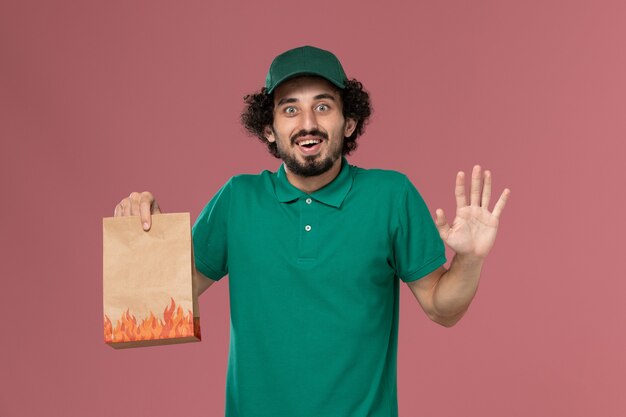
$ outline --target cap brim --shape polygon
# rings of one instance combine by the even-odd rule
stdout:
[[[274,86],[270,88],[267,92],[269,94],[273,92],[279,85],[288,80],[300,76],[313,75],[318,76],[325,79],[341,89],[345,89],[345,82],[337,80],[331,78],[326,75],[319,72],[311,71],[297,71],[295,72],[284,75],[281,79],[274,83]]]

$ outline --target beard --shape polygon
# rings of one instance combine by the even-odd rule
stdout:
[[[279,156],[283,161],[291,173],[303,177],[309,177],[321,175],[331,169],[336,161],[342,156],[343,141],[336,149],[332,150],[332,153],[324,158],[319,155],[304,156],[304,162],[299,161],[295,153],[291,154],[280,145],[281,141],[276,141],[277,151]],[[290,144],[294,145],[295,141],[298,137],[310,135],[322,137],[328,141],[328,135],[318,130],[301,131],[296,134],[290,139]]]

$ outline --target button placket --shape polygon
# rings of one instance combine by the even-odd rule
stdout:
[[[317,220],[317,210],[315,201],[310,197],[304,196],[298,203],[300,207],[300,253],[299,257],[303,259],[311,259],[316,257],[316,250],[314,242],[316,241],[315,235]]]

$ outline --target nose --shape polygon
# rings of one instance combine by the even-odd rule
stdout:
[[[309,131],[313,130],[318,128],[316,115],[314,110],[313,109],[309,109],[302,112],[302,129]]]

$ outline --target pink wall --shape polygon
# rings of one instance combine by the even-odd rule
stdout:
[[[375,117],[351,162],[360,166],[396,169],[409,174],[433,212],[438,206],[454,217],[454,174],[477,163],[493,171],[495,195],[507,187],[513,191],[502,217],[497,243],[486,263],[477,297],[463,321],[449,330],[427,320],[407,286],[402,286],[399,364],[400,416],[525,416],[626,416],[626,367],[624,225],[624,173],[616,168],[625,159],[626,9],[622,1],[440,2],[286,2],[89,2],[5,1],[0,7],[0,85],[1,279],[0,416],[223,416],[229,323],[228,280],[219,282],[201,297],[203,343],[119,351],[102,343],[102,217],[112,215],[115,204],[132,191],[152,190],[166,212],[190,211],[193,220],[218,187],[231,175],[277,168],[278,164],[255,140],[244,135],[237,121],[244,94],[261,87],[272,56],[290,47],[311,43],[339,54],[349,75],[362,81],[372,94]]]

